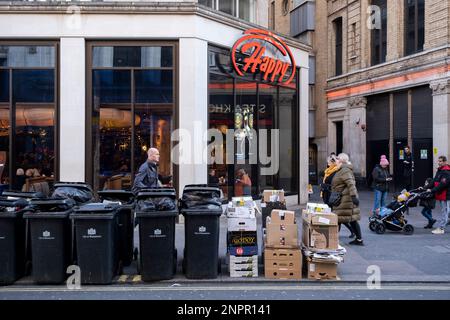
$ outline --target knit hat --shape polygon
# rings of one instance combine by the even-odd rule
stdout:
[[[387,166],[389,165],[389,161],[387,159],[385,155],[382,155],[380,160],[380,164],[381,166],[385,165],[383,166]]]

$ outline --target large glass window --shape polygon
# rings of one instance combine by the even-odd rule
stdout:
[[[407,55],[422,51],[424,43],[425,12],[425,0],[405,0],[405,54]]]
[[[373,29],[371,35],[371,54],[372,66],[386,61],[387,47],[387,0],[372,0],[372,5],[380,7],[381,21],[380,25]]]
[[[56,161],[56,109],[57,94],[56,81],[56,48],[55,44],[43,45],[16,45],[0,44],[0,183],[7,184],[9,189],[32,191],[35,182],[40,184],[40,190],[47,194],[55,175]]]
[[[247,21],[251,22],[255,22],[255,0],[199,0],[198,3],[211,8],[234,16]]]
[[[93,171],[88,173],[87,181],[91,180],[96,189],[130,189],[134,176],[141,164],[147,160],[147,151],[153,147],[158,148],[161,156],[159,167],[160,181],[165,185],[171,184],[173,170],[170,156],[171,146],[171,133],[174,128],[174,83],[175,79],[174,70],[174,45],[161,46],[151,45],[146,46],[124,45],[113,46],[92,44],[90,48],[92,53],[92,97],[91,101],[92,117],[91,135],[92,139],[92,152],[88,151],[92,157],[93,165],[89,166]]]
[[[265,189],[282,188],[288,193],[298,193],[298,171],[295,165],[298,161],[297,103],[298,99],[295,80],[289,87],[283,87],[236,77],[231,71],[228,51],[210,47],[209,56],[209,128],[217,128],[223,135],[222,151],[232,149],[232,163],[225,161],[226,152],[212,152],[210,156],[217,160],[218,154],[224,155],[224,164],[213,163],[209,165],[209,183],[218,179],[225,194],[229,197],[242,195],[248,192],[255,196],[259,194]],[[244,188],[237,182],[243,168],[251,182],[250,188]],[[279,140],[276,144],[272,143],[271,137],[274,133],[273,129],[279,129]],[[233,143],[226,139],[226,134],[230,129],[234,129]],[[275,164],[275,150],[279,155],[279,163]],[[267,174],[272,168],[276,168],[272,174]],[[256,153],[256,164],[252,162]],[[261,134],[264,128],[266,137]],[[251,145],[251,141],[259,143]]]
[[[333,21],[335,34],[335,75],[337,76],[342,74],[343,70],[342,66],[343,60],[342,58],[343,54],[343,34],[342,21],[342,17],[338,18]]]

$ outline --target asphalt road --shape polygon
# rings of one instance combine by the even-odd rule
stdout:
[[[392,300],[450,300],[450,283],[439,283],[429,284],[419,283],[391,284],[381,285],[381,289],[368,289],[365,284],[304,284],[284,283],[222,284],[218,286],[214,283],[207,284],[162,285],[160,284],[115,286],[85,286],[78,290],[70,290],[62,286],[13,286],[0,288],[0,300],[132,300],[224,300],[238,302],[248,300],[332,300]]]

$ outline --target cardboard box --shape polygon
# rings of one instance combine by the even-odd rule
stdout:
[[[239,218],[237,217],[250,218],[255,218],[255,210],[254,208],[244,207],[230,207],[230,205],[227,209],[227,217],[231,218],[232,217]]]
[[[267,203],[268,202],[284,202],[285,200],[284,194],[284,190],[264,190],[263,193],[263,201]]]
[[[231,270],[236,271],[253,271],[258,270],[258,263],[257,261],[249,264],[240,264],[230,263],[228,268],[231,272]]]
[[[312,225],[323,226],[337,226],[338,224],[338,217],[336,214],[332,213],[312,213],[305,210],[302,211],[302,216],[303,222],[305,222]]]
[[[236,271],[230,270],[230,277],[236,278],[253,277],[258,277],[258,271],[257,269],[253,271]]]
[[[307,211],[313,213],[330,213],[332,212],[330,207],[329,206],[325,204],[313,203],[307,203]]]
[[[298,280],[302,279],[302,275],[301,268],[299,269],[277,268],[279,269],[266,268],[265,271],[265,277],[271,279],[283,279],[290,280],[295,279],[293,280]]]
[[[255,203],[252,197],[250,196],[246,196],[248,197],[232,197],[232,199],[231,203],[233,207],[254,207],[255,205]]]
[[[278,224],[295,224],[295,212],[293,211],[275,209],[271,211],[270,219],[270,223]]]
[[[308,279],[323,280],[336,280],[337,278],[337,264],[332,263],[316,262],[312,261],[308,258],[306,261],[307,277]]]
[[[278,248],[272,248],[266,247],[264,251],[264,256],[265,260],[270,260],[287,261],[294,260],[301,261],[302,259],[302,253],[300,249]]]
[[[233,256],[251,256],[258,255],[258,246],[228,246],[228,253]]]
[[[265,242],[266,247],[283,248],[290,248],[288,247],[294,248],[298,247],[298,228],[297,224],[277,224],[269,223],[268,225],[267,223]]]
[[[227,243],[229,247],[238,247],[253,246],[257,246],[257,232],[255,231],[232,231],[227,233]]]
[[[254,262],[258,263],[258,257],[257,255],[251,256],[238,256],[228,255],[228,259],[230,263],[241,264],[247,264],[254,263]]]
[[[313,249],[324,250],[337,250],[339,243],[338,230],[338,226],[333,226],[313,225],[303,221],[303,232],[302,239],[303,245],[309,248]]]
[[[255,231],[256,233],[257,227],[257,222],[256,217],[247,217],[238,218],[232,217],[234,218],[229,218],[227,219],[228,229],[229,232],[244,231]]]

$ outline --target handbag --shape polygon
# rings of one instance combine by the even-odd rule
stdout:
[[[337,207],[341,204],[341,200],[342,196],[340,192],[338,192],[332,191],[328,203],[329,206],[332,207]]]

